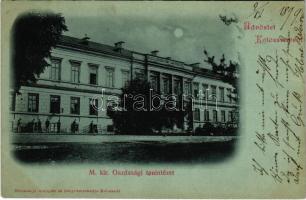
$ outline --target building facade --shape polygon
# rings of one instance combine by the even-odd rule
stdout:
[[[162,94],[170,94],[179,95],[184,94],[198,97],[201,90],[204,94],[201,99],[195,98],[193,104],[193,129],[207,122],[214,124],[236,123],[238,106],[232,97],[234,88],[229,84],[223,82],[220,76],[207,69],[202,68],[198,63],[189,64],[166,57],[159,56],[157,51],[153,51],[149,54],[141,53],[125,49],[124,42],[118,42],[111,46],[93,42],[86,38],[80,39],[64,35],[56,48],[52,50],[50,65],[38,78],[37,83],[28,84],[21,87],[20,94],[16,96],[16,103],[12,109],[12,129],[16,131],[27,124],[32,123],[33,131],[66,132],[72,132],[72,123],[77,124],[77,133],[88,133],[93,124],[98,133],[113,133],[113,124],[106,111],[97,111],[92,105],[98,106],[103,103],[93,99],[102,92],[105,97],[110,95],[119,96],[123,87],[131,80],[137,78],[147,79],[151,84],[152,89],[158,91]],[[182,124],[176,126],[183,130],[187,128]],[[46,120],[50,123],[47,130]],[[33,125],[39,122],[40,126]]]

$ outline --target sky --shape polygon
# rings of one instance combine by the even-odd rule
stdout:
[[[188,15],[181,12],[170,12],[167,14],[156,15],[153,11],[148,10],[147,12],[136,13],[121,13],[118,11],[114,13],[110,12],[97,13],[86,15],[70,15],[62,13],[66,20],[69,31],[63,34],[80,38],[87,34],[91,41],[112,45],[116,42],[121,41],[125,41],[124,48],[143,53],[149,53],[154,50],[159,50],[159,56],[164,57],[170,57],[188,64],[200,62],[201,67],[211,68],[204,61],[203,49],[207,49],[210,54],[215,56],[218,60],[224,52],[226,59],[238,60],[238,52],[235,51],[234,26],[226,26],[219,18],[219,14],[212,15],[208,15],[204,13],[188,14]]]

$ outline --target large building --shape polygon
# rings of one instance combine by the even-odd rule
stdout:
[[[78,39],[73,37],[63,36],[56,48],[52,50],[52,57],[50,61],[51,65],[38,77],[37,83],[22,86],[20,90],[21,94],[16,96],[16,103],[12,112],[12,128],[17,131],[17,126],[25,126],[32,121],[36,123],[40,121],[43,132],[45,129],[45,123],[48,119],[50,123],[49,132],[71,132],[71,124],[75,121],[78,126],[78,133],[87,133],[91,123],[94,123],[99,133],[109,133],[113,132],[113,124],[106,111],[97,111],[92,105],[92,99],[100,94],[103,87],[105,96],[112,95],[120,96],[121,88],[125,86],[131,79],[142,78],[149,80],[153,89],[159,91],[163,94],[184,94],[197,96],[200,90],[207,94],[204,96],[205,110],[200,109],[200,100],[196,98],[194,101],[193,118],[193,129],[207,122],[224,124],[227,123],[235,123],[237,116],[238,105],[233,99],[233,87],[229,84],[223,82],[220,76],[210,70],[201,67],[199,63],[189,64],[166,57],[162,57],[158,55],[158,51],[153,51],[149,54],[132,51],[124,48],[124,42],[116,42],[114,46],[106,45],[90,41],[89,38]],[[176,126],[182,130],[186,129],[183,123]]]

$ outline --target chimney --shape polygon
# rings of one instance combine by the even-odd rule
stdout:
[[[157,50],[153,50],[155,51],[151,51],[151,54],[155,56],[158,56],[156,55],[160,52]]]
[[[123,48],[122,45],[126,42],[122,41],[118,41],[120,42],[116,42],[115,45],[116,48]]]
[[[200,63],[194,63],[190,64],[192,67],[199,68],[200,67]]]
[[[89,41],[89,39],[90,39],[87,35],[86,33],[85,35],[82,39],[81,37],[81,42],[79,43],[86,45],[88,45]]]
[[[120,52],[123,48],[123,44],[126,42],[122,41],[118,41],[120,42],[117,42],[113,45],[115,45],[115,51],[119,51]]]

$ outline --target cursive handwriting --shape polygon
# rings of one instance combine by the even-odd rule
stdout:
[[[252,157],[252,165],[253,169],[258,175],[270,177],[273,182],[277,184],[292,183],[299,184],[301,181],[301,172],[303,170],[303,147],[305,142],[304,137],[305,124],[304,119],[304,98],[303,94],[304,78],[304,49],[303,45],[304,37],[304,14],[302,8],[288,4],[288,6],[280,6],[278,10],[280,22],[278,27],[274,30],[280,39],[289,38],[294,38],[294,40],[287,40],[274,46],[268,43],[265,44],[267,48],[265,51],[257,52],[256,86],[254,85],[258,102],[257,104],[260,108],[257,112],[256,118],[257,124],[254,133],[253,145],[259,153],[256,158]],[[264,11],[268,8],[267,4],[256,2],[253,6],[253,16],[257,23],[263,24],[268,23],[263,16]],[[273,23],[272,19],[269,23]]]
[[[254,19],[258,19],[262,17],[264,12],[265,7],[269,4],[269,2],[263,3],[255,2],[253,5],[252,10],[252,14],[248,17],[252,16]]]

